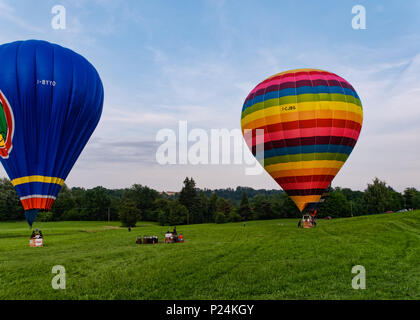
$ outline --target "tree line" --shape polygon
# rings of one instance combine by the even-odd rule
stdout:
[[[289,218],[295,218],[300,216],[300,212],[286,193],[280,190],[257,190],[245,187],[238,187],[234,189],[201,190],[197,188],[194,179],[186,177],[181,191],[173,195],[158,192],[146,186],[136,184],[126,189],[108,189],[100,186],[90,189],[63,186],[50,212],[40,212],[36,221],[61,221],[76,220],[80,221],[95,220],[99,221],[104,220],[121,221],[124,226],[135,226],[137,221],[155,221],[163,225],[173,225],[207,223],[219,223],[266,219]],[[376,177],[363,191],[355,191],[348,188],[333,187],[316,215],[320,218],[328,216],[335,217],[346,217],[380,213],[405,209],[420,209],[420,192],[414,188],[406,188],[401,194]],[[17,195],[10,181],[3,177],[0,181],[0,221],[13,220],[24,220],[24,211]]]

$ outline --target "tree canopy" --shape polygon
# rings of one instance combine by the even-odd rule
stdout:
[[[135,184],[128,189],[108,189],[100,186],[89,189],[77,187],[69,188],[64,184],[49,214],[40,214],[39,221],[80,220],[121,220],[123,225],[132,225],[141,220],[146,221],[156,221],[163,225],[171,225],[241,221],[263,219],[290,218],[300,217],[301,214],[291,199],[282,190],[256,190],[251,188],[239,187],[233,189],[201,190],[197,188],[193,178],[187,177],[184,181],[182,190],[174,195],[169,195],[139,184]],[[364,191],[354,191],[348,188],[332,187],[325,201],[318,210],[317,217],[345,217],[379,213],[404,209],[420,209],[420,191],[412,187],[407,188],[401,193],[397,192],[384,181],[375,178]],[[3,178],[0,181],[0,220],[24,220],[24,211],[17,195],[9,179]]]

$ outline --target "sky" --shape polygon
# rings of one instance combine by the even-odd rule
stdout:
[[[198,187],[211,189],[244,186],[256,188],[280,189],[267,173],[256,175],[245,175],[245,164],[218,165],[214,164],[182,164],[162,165],[156,162],[156,152],[161,143],[155,140],[160,129],[178,130],[179,121],[187,121],[189,130],[200,128],[210,133],[211,129],[239,129],[243,100],[259,82],[276,73],[297,68],[318,68],[336,73],[352,84],[363,102],[364,120],[361,135],[351,155],[333,182],[333,186],[364,190],[374,177],[379,177],[400,192],[407,187],[420,188],[420,80],[420,1],[335,1],[290,1],[246,0],[236,1],[184,0],[180,1],[78,0],[0,0],[0,43],[31,39],[47,40],[72,49],[87,58],[97,69],[104,85],[105,98],[102,116],[98,126],[66,180],[68,186],[123,188],[139,183],[162,191],[179,191],[186,176],[194,177]],[[366,8],[366,29],[352,29],[352,7],[361,4]],[[66,8],[66,29],[52,28],[52,7],[59,4]],[[0,176],[7,176],[1,167]]]

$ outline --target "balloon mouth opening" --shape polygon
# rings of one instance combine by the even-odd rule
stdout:
[[[25,211],[25,217],[27,222],[30,227],[31,228],[36,218],[39,211],[39,209],[30,209]]]

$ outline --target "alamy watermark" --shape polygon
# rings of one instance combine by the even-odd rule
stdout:
[[[357,275],[353,277],[352,282],[352,288],[357,290],[358,289],[366,289],[366,271],[364,266],[360,265],[356,265],[355,267],[354,265],[351,271],[354,275],[355,273]]]
[[[264,129],[249,130],[245,129],[243,137],[240,129],[231,129],[221,128],[208,131],[199,128],[195,128],[189,131],[187,121],[179,121],[178,127],[178,131],[167,128],[159,130],[156,135],[156,141],[161,143],[156,152],[156,161],[161,165],[187,164],[192,165],[232,165],[246,165],[245,172],[246,175],[258,175],[263,172],[264,156]],[[255,151],[255,158],[249,149],[253,147]]]
[[[53,278],[51,282],[52,288],[56,290],[60,289],[62,290],[66,289],[66,272],[64,266],[60,265],[55,265],[54,267],[53,265],[52,272],[54,274],[56,274]]]
[[[366,29],[366,10],[364,6],[362,5],[356,5],[352,7],[352,14],[355,14],[355,16],[353,17],[351,22],[352,26],[353,29],[357,30],[364,29],[362,30]]]
[[[51,12],[54,15],[51,21],[51,27],[56,30],[62,30],[66,29],[66,8],[62,5],[56,5],[52,7]]]

